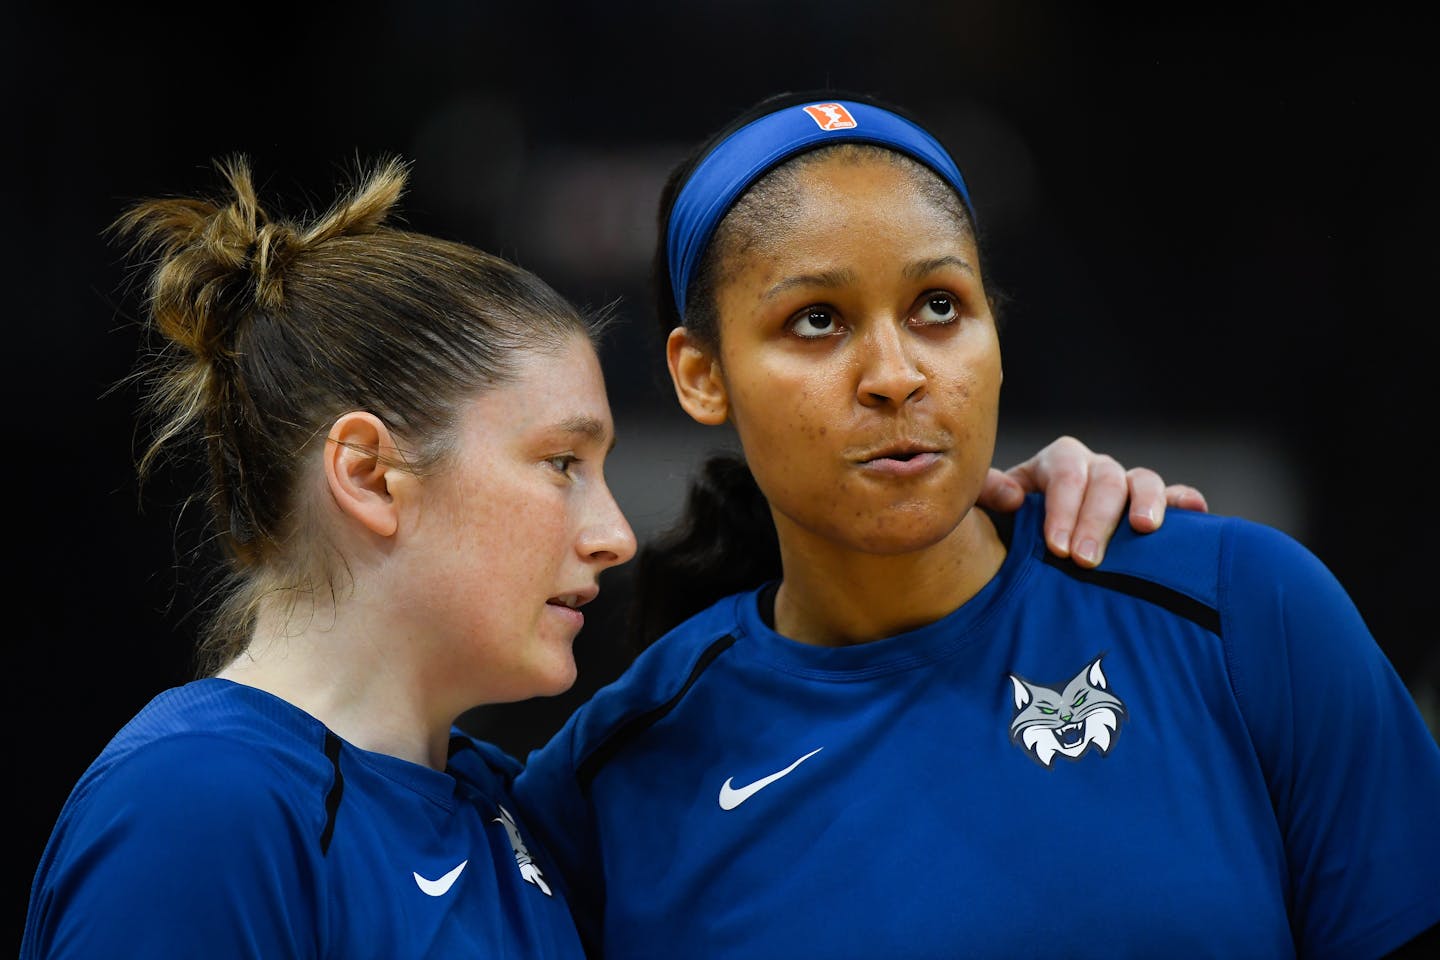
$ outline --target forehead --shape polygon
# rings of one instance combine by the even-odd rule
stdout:
[[[503,383],[484,390],[471,399],[463,416],[462,431],[469,436],[479,435],[498,441],[522,442],[547,433],[565,433],[606,445],[612,442],[614,427],[597,351],[587,337],[579,334],[569,337],[556,348],[526,350],[514,359],[511,376]]]
[[[792,177],[795,202],[802,204],[852,203],[872,197],[903,198],[916,206],[931,208],[934,214],[950,221],[952,225],[963,228],[965,223],[961,202],[951,188],[923,164],[891,151],[869,150],[861,152],[836,151],[802,159]]]
[[[917,163],[872,152],[859,155],[837,154],[811,160],[761,188],[740,207],[724,256],[732,270],[759,266],[766,270],[800,268],[813,261],[864,254],[887,254],[924,259],[955,255],[974,261],[975,241],[958,199],[947,185]]]

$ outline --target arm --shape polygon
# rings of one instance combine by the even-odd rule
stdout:
[[[1095,453],[1077,439],[1063,435],[1023,462],[1005,471],[991,468],[979,504],[1004,513],[1018,509],[1027,493],[1044,491],[1046,503],[1045,536],[1050,550],[1059,557],[1072,557],[1079,566],[1094,567],[1100,564],[1106,547],[1128,505],[1129,524],[1138,532],[1152,532],[1161,526],[1167,506],[1202,511],[1209,510],[1204,495],[1194,487],[1178,484],[1165,485],[1158,473],[1145,467],[1125,468],[1111,456]]]
[[[1440,861],[1440,822],[1433,816],[1440,793],[1440,750],[1403,682],[1377,644],[1350,597],[1321,561],[1293,539],[1257,525],[1237,523],[1222,555],[1226,599],[1224,637],[1234,691],[1266,778],[1289,866],[1292,921],[1298,956],[1311,960],[1362,960],[1401,950],[1396,956],[1419,956],[1440,921],[1440,886],[1435,883],[1435,864]]]

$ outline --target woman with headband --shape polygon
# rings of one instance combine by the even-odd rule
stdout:
[[[976,507],[995,441],[1003,370],[969,189],[943,145],[896,109],[832,93],[770,99],[725,127],[674,172],[662,199],[659,288],[668,367],[680,405],[700,424],[732,423],[744,455],[703,469],[682,524],[641,552],[639,623],[658,639],[530,758],[515,786],[527,819],[557,862],[590,954],[608,957],[1012,957],[1052,951],[1070,957],[1372,957],[1433,946],[1440,914],[1440,748],[1343,587],[1307,548],[1266,525],[1179,509],[1151,535],[1120,529],[1097,568],[1046,551],[1038,498],[1007,514]]]

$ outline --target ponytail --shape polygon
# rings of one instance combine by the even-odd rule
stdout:
[[[683,512],[676,523],[646,544],[637,555],[630,623],[632,641],[642,650],[675,626],[728,595],[751,589],[781,577],[780,550],[769,505],[740,454],[727,453],[709,457],[692,480]]]

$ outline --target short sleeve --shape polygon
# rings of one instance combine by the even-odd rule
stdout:
[[[1264,771],[1287,853],[1293,934],[1300,957],[1364,960],[1393,950],[1440,920],[1440,748],[1398,674],[1375,641],[1351,598],[1321,561],[1291,537],[1250,523],[1235,526],[1222,554],[1222,625],[1235,691]]]
[[[309,828],[286,801],[275,766],[257,752],[224,740],[198,735],[168,738],[148,745],[78,787],[44,855],[33,893],[22,956],[52,959],[107,957],[305,958],[317,954],[315,863],[308,860],[317,846]]]

